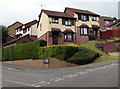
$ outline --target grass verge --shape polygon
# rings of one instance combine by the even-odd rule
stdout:
[[[103,55],[98,58],[96,58],[96,60],[92,63],[96,63],[103,62],[113,60],[118,60],[120,58],[117,56],[112,56],[108,55],[105,53],[101,51],[95,47],[95,44],[99,42],[88,42],[90,43],[80,45],[80,46],[85,47],[89,49],[93,50],[101,54],[101,55]]]

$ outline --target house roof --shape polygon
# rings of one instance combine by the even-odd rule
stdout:
[[[91,12],[92,11],[78,9],[66,7],[64,13],[67,9],[75,13],[79,13],[92,15],[99,16],[98,14]]]
[[[109,25],[108,27],[116,25],[114,26],[120,26],[120,19],[118,19],[118,20]]]
[[[99,17],[105,20],[109,20],[113,21],[114,19],[115,18],[104,16]]]
[[[13,40],[6,43],[3,45],[5,46],[9,44],[14,43],[19,40],[25,37],[28,37],[32,42],[33,40],[29,38],[29,35],[25,35],[25,36],[14,39]]]
[[[18,23],[22,25],[22,23],[18,21],[16,22],[11,25],[6,28],[8,28]]]
[[[74,17],[66,13],[62,12],[54,11],[46,10],[42,10],[41,13],[43,12],[47,14],[48,16],[59,17],[72,18],[76,19]],[[41,15],[42,14],[38,15],[41,16]]]
[[[25,28],[31,27],[30,26],[35,24],[39,22],[36,20],[34,20],[29,22],[25,24],[22,24],[24,25],[17,27],[20,28],[23,26],[25,26]]]

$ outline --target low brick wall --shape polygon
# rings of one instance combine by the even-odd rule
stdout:
[[[120,42],[116,43],[117,42],[107,42],[105,43],[97,43],[96,46],[97,48],[106,53],[115,52],[116,52],[120,51]]]
[[[42,60],[36,59],[32,60],[32,59],[21,60],[13,61],[6,61],[3,63],[16,64],[14,65],[28,66],[42,68],[49,68],[47,67],[52,68],[57,68],[64,67],[77,66],[77,65],[63,61],[60,60],[55,58],[50,58],[50,63],[48,64],[44,64],[43,62],[43,58]]]

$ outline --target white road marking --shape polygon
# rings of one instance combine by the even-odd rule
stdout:
[[[39,84],[45,83],[47,81],[43,81],[35,84],[32,84],[32,86],[35,86]]]
[[[72,75],[73,74],[70,74],[62,76],[63,77],[67,77]]]
[[[8,68],[6,69],[11,70],[22,71],[17,69],[12,68]]]
[[[64,80],[64,78],[59,78],[61,79],[54,80],[54,82],[61,81],[59,80]]]
[[[22,83],[24,82],[19,82],[11,80],[5,80],[8,82],[12,82],[13,83],[25,85],[30,86],[32,86],[32,84]]]
[[[52,81],[62,78],[60,77],[52,79],[48,80],[51,81]]]
[[[49,82],[48,82],[41,84],[34,87],[40,87],[51,83]]]
[[[66,77],[69,78],[77,76],[78,75],[71,75],[69,76]]]

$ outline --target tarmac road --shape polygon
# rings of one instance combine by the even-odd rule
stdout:
[[[26,67],[19,67],[15,65],[14,66],[6,64],[3,64],[2,73],[2,87],[118,87],[118,63],[116,62],[112,62],[108,64],[107,65],[103,63],[105,65],[97,64],[91,64],[90,66],[84,67],[77,67],[61,68],[51,69],[53,68],[47,69],[40,69],[30,68],[26,69]],[[24,70],[25,69],[27,70]]]

